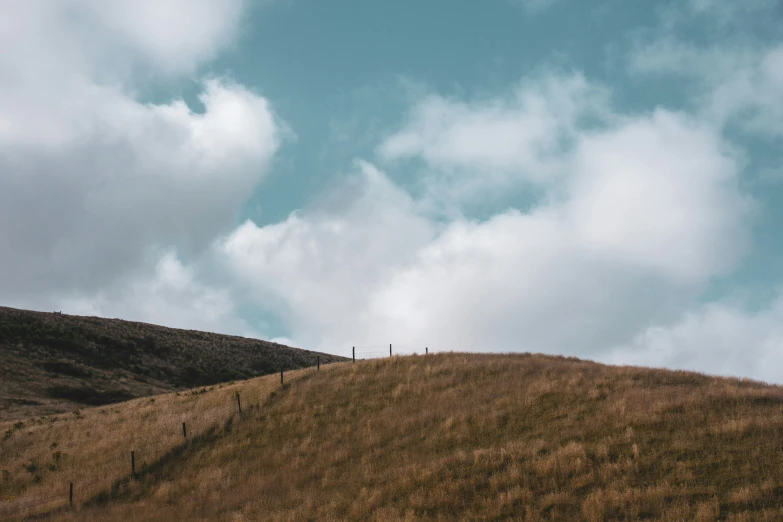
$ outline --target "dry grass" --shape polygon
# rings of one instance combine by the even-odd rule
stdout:
[[[459,520],[699,520],[783,520],[783,388],[760,383],[661,370],[609,367],[584,361],[536,355],[487,355],[443,354],[335,365],[317,375],[314,371],[213,435],[138,477],[89,502],[53,516],[56,520]],[[172,422],[156,424],[132,417],[152,441],[162,432],[176,431],[180,416],[168,414]],[[188,400],[209,400],[215,409],[230,403],[231,387],[224,387]],[[111,416],[96,410],[70,422],[91,430]],[[32,446],[45,449],[51,427],[43,425],[29,437]],[[117,450],[123,466],[127,466],[127,438]],[[165,404],[158,399],[145,410],[151,412]],[[111,437],[125,425],[119,422],[106,436]],[[254,382],[236,384],[252,391]],[[142,412],[143,401],[135,401],[135,409]]]
[[[74,503],[78,507],[89,499],[111,490],[131,474],[131,450],[134,454],[137,474],[141,475],[187,446],[202,443],[235,419],[240,405],[235,397],[239,393],[243,414],[254,411],[276,391],[281,389],[280,376],[276,374],[239,382],[223,384],[140,399],[98,408],[89,408],[72,413],[1,423],[0,467],[3,475],[0,491],[0,517],[20,517],[49,512],[68,505],[69,484],[74,482],[75,494]],[[315,369],[303,369],[284,373],[286,385],[306,375]],[[183,421],[186,425],[186,439],[182,429]]]

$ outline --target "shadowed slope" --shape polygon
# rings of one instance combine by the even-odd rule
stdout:
[[[315,365],[317,355],[323,364],[345,359],[254,339],[164,327],[120,320],[36,312],[0,307],[0,420],[13,419],[71,411],[80,407],[114,403],[134,398],[218,383]]]
[[[494,520],[783,520],[783,455],[779,449],[783,426],[783,389],[759,383],[662,370],[612,367],[570,359],[532,355],[444,355],[408,357],[333,366],[329,372],[314,373],[275,395],[270,403],[236,421],[211,444],[188,451],[159,470],[125,486],[99,505],[58,516],[69,520],[268,520],[405,519],[442,520],[469,519]]]

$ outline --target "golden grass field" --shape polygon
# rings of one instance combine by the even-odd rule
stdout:
[[[69,505],[69,484],[74,483],[74,504],[77,508],[90,499],[111,490],[117,481],[129,477],[131,473],[131,451],[134,452],[136,472],[140,475],[153,464],[169,456],[172,451],[197,441],[211,431],[222,429],[238,412],[237,392],[244,412],[251,410],[266,401],[274,391],[282,389],[279,373],[248,380],[133,400],[118,404],[79,410],[71,413],[0,423],[0,468],[4,476],[0,491],[0,520],[13,517],[20,518],[54,511]],[[295,381],[315,369],[302,369],[284,373],[284,383]],[[183,434],[182,422],[186,424],[187,439]]]
[[[79,416],[72,414],[26,422],[19,430],[7,422],[0,429],[13,431],[0,448],[0,467],[9,473],[1,488],[8,519],[49,512],[48,520],[122,520],[126,521],[215,520],[540,520],[783,521],[783,388],[745,380],[711,377],[693,373],[630,367],[614,367],[568,358],[534,355],[437,354],[345,363],[298,371],[281,389],[279,374],[216,387],[204,393],[171,394],[82,411]],[[147,467],[129,481],[131,447]],[[187,420],[189,435],[203,434],[184,448],[180,422]],[[67,509],[68,482],[74,482],[75,506]],[[244,413],[236,413],[235,392],[242,397]],[[34,460],[38,474],[26,470]]]

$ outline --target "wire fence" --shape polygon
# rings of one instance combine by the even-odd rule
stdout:
[[[152,471],[196,440],[208,437],[246,412],[258,409],[278,390],[308,375],[334,367],[334,363],[321,365],[319,357],[317,365],[234,383],[226,383],[83,410],[68,414],[29,420],[19,430],[9,428],[0,447],[0,469],[15,460],[15,476],[4,468],[0,486],[0,520],[18,519],[50,513],[61,509],[78,508],[101,495],[106,495],[120,484]],[[433,353],[427,347],[397,345],[365,345],[329,352],[355,362],[364,360]],[[21,477],[27,482],[20,487],[17,477]],[[34,447],[34,441],[42,441],[45,445]]]
[[[356,360],[376,359],[381,358],[397,356],[425,355],[432,352],[427,346],[420,346],[396,344],[392,344],[384,345],[372,345],[354,346],[350,348],[346,348],[334,350],[330,350],[329,353],[349,359]]]

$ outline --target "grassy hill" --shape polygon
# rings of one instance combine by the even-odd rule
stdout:
[[[615,520],[708,521],[783,520],[783,388],[745,380],[710,377],[694,373],[610,366],[571,359],[526,354],[514,355],[437,354],[331,365],[292,373],[283,386],[274,375],[212,388],[84,410],[81,414],[31,420],[20,427],[0,426],[13,431],[0,447],[0,467],[7,467],[3,489],[7,518],[49,510],[53,520],[526,520]],[[194,423],[203,419],[197,433],[185,445],[180,422]],[[146,462],[134,480],[130,479],[129,450]],[[75,507],[51,512],[66,505],[68,481],[75,482]],[[240,415],[235,400],[237,391],[246,405]]]
[[[187,330],[182,330],[120,320],[28,311],[0,307],[0,420],[6,420],[71,411],[81,407],[108,404],[139,397],[192,388],[314,365],[319,354],[323,363],[337,361],[339,357],[302,350],[260,340]]]

